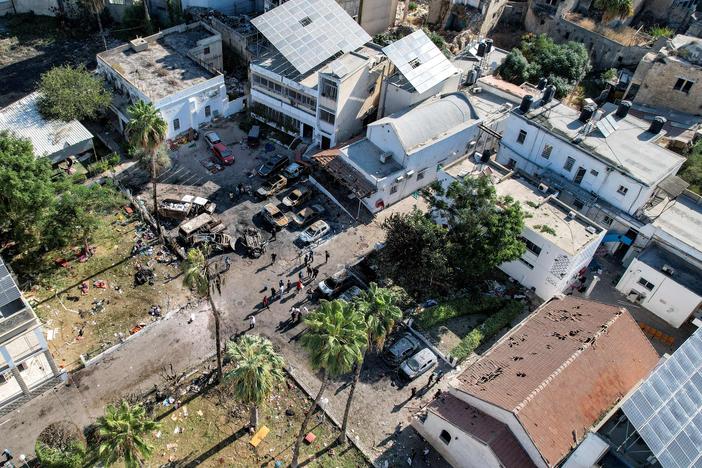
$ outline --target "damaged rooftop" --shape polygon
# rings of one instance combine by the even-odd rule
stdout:
[[[206,81],[216,76],[215,74],[188,56],[188,51],[197,46],[198,41],[215,35],[200,25],[191,28],[182,31],[164,32],[145,38],[147,46],[144,50],[136,51],[129,43],[101,53],[97,56],[150,99],[156,101],[175,93]]]

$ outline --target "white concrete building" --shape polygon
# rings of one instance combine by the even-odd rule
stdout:
[[[0,110],[0,131],[8,131],[21,138],[27,139],[31,142],[36,156],[48,157],[55,164],[71,156],[79,157],[83,155],[93,156],[93,136],[81,123],[76,120],[65,122],[58,120],[50,120],[43,117],[38,108],[39,92],[34,92]]]
[[[582,272],[591,261],[606,232],[604,228],[585,216],[577,212],[557,199],[542,192],[534,182],[522,174],[509,172],[493,164],[475,164],[469,157],[443,169],[437,178],[445,188],[452,182],[466,177],[487,176],[493,181],[498,196],[509,196],[519,202],[525,215],[524,226],[521,237],[527,248],[525,253],[517,260],[501,264],[499,268],[524,286],[531,289],[542,299],[547,300],[566,291],[568,287],[575,285]]]
[[[314,156],[315,161],[330,172],[357,196],[370,212],[375,213],[403,199],[436,180],[440,165],[447,165],[471,151],[479,132],[480,119],[468,97],[461,93],[451,93],[425,102],[414,108],[386,117],[368,125],[365,137],[346,146],[321,152]]]
[[[570,296],[546,303],[499,340],[493,347],[449,383],[449,389],[416,416],[411,425],[453,466],[459,468],[479,468],[490,467],[519,468],[560,466],[572,450],[621,398],[636,386],[658,363],[658,355],[627,310]]]
[[[117,114],[122,130],[129,120],[127,109],[129,105],[140,100],[152,103],[160,112],[168,125],[167,138],[172,138],[192,128],[196,129],[219,116],[226,116],[241,109],[229,102],[222,73],[222,47],[221,36],[207,25],[200,23],[178,25],[145,38],[137,38],[129,43],[101,53],[97,55],[97,69],[114,89],[115,94],[111,108]]]
[[[371,39],[334,0],[290,0],[251,21],[271,44],[250,63],[250,103],[252,115],[259,120],[290,135],[313,143],[324,149],[334,146],[360,133],[367,119],[377,108],[381,77],[384,71],[385,59],[378,47],[368,43]]]
[[[39,321],[31,308],[24,300],[11,273],[0,257],[0,415],[5,414],[59,382],[61,372],[57,367],[50,352]]]
[[[639,256],[633,259],[615,287],[631,301],[640,305],[664,320],[674,327],[679,327],[699,310],[702,303],[702,277],[699,266],[690,264],[672,252],[653,242]]]

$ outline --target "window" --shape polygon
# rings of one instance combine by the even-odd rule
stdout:
[[[426,169],[423,169],[419,171],[416,176],[416,180],[421,180],[424,178]]]
[[[506,167],[510,169],[512,169],[516,167],[517,163],[517,161],[511,158],[510,158],[508,162]]]
[[[205,105],[205,116],[208,117],[211,115],[211,106],[207,105],[206,107]]]
[[[655,285],[646,280],[645,278],[641,277],[640,277],[638,281],[638,284],[641,285],[650,291],[654,289]]]
[[[337,92],[338,92],[336,84],[332,82],[327,80],[323,80],[321,88],[321,95],[330,99],[335,100],[337,99]]]
[[[681,91],[688,94],[694,82],[687,80],[683,78],[678,78],[676,82],[673,87],[674,90]]]
[[[210,47],[205,47],[204,50],[204,55],[206,55],[210,54]]]
[[[534,254],[534,255],[539,256],[540,253],[542,249],[537,245],[529,240],[521,236],[519,238],[525,245],[527,250]]]
[[[546,144],[543,149],[541,156],[546,159],[549,159],[554,146]]]
[[[335,121],[335,116],[333,113],[321,108],[320,109],[320,120],[321,120],[328,123],[333,125]]]
[[[532,270],[534,269],[534,265],[520,257],[519,260],[521,262],[530,269]]]
[[[575,159],[571,157],[567,157],[567,159],[563,167],[567,171],[571,171],[574,165],[575,161]]]
[[[393,194],[397,192],[398,190],[398,186],[396,185],[392,185],[390,189],[390,194]]]
[[[440,434],[440,438],[444,443],[448,445],[451,441],[451,435],[446,430],[442,430]]]
[[[628,188],[623,186],[619,186],[617,193],[621,194],[622,195],[626,195],[628,191]]]
[[[523,130],[520,130],[517,139],[517,143],[522,144],[523,144],[526,138],[527,134],[527,132]]]
[[[173,127],[176,131],[180,129],[180,124],[179,119],[174,119],[173,122]]]
[[[609,216],[605,215],[602,220],[603,224],[604,224],[607,226],[611,226],[613,222],[613,218],[612,218]]]
[[[311,18],[309,17],[305,17],[298,21],[304,27],[305,27],[311,24],[312,22]]]
[[[600,173],[596,170],[592,169],[591,171],[590,169],[590,174],[595,177],[597,177],[599,174]]]
[[[580,200],[579,199],[575,199],[573,203],[573,205],[576,209],[580,210],[584,207],[584,203]]]

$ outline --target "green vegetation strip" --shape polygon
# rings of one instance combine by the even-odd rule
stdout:
[[[451,353],[459,362],[463,360],[467,357],[486,340],[491,338],[518,316],[523,309],[523,304],[516,301],[510,301],[500,310],[486,319],[483,323],[469,332],[451,352]]]
[[[457,298],[431,308],[424,310],[414,322],[421,329],[427,330],[437,325],[450,319],[466,315],[481,314],[491,314],[501,309],[505,303],[504,299],[491,296],[480,296],[474,297]]]

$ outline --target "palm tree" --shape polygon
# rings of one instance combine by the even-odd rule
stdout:
[[[186,260],[182,262],[181,266],[183,273],[183,281],[186,286],[201,296],[206,296],[212,309],[215,323],[215,335],[217,363],[218,367],[217,378],[217,382],[222,382],[222,352],[220,340],[220,317],[212,296],[209,265],[206,261],[205,255],[201,249],[194,248],[188,250]]]
[[[151,455],[153,448],[145,439],[145,435],[158,428],[159,424],[148,417],[144,408],[138,404],[133,406],[123,400],[119,406],[108,405],[105,410],[105,415],[99,418],[97,423],[100,442],[98,454],[103,463],[108,466],[122,457],[127,468],[142,466],[143,460]]]
[[[367,343],[361,362],[356,365],[353,381],[350,390],[345,409],[341,431],[338,441],[342,445],[347,443],[347,430],[350,411],[355,390],[360,377],[363,364],[367,353],[370,349],[377,351],[382,349],[386,339],[393,330],[395,326],[402,318],[402,310],[394,304],[395,298],[390,289],[378,287],[376,283],[371,283],[369,290],[364,292],[352,306],[364,317],[366,325]]]
[[[225,380],[232,383],[232,391],[236,398],[251,407],[250,422],[250,427],[255,430],[258,425],[258,407],[270,394],[276,384],[284,379],[284,374],[283,370],[284,364],[283,358],[275,351],[271,342],[266,338],[256,335],[243,335],[238,341],[229,343],[227,347],[227,355],[236,367],[225,375]]]
[[[595,7],[603,11],[603,20],[608,21],[614,19],[614,18],[623,19],[632,15],[633,13],[633,0],[595,0]]]
[[[306,414],[300,429],[294,448],[292,462],[292,468],[298,468],[299,449],[311,417],[329,383],[330,378],[335,378],[352,370],[354,365],[361,363],[364,350],[367,343],[366,332],[366,325],[362,315],[354,311],[346,301],[336,300],[331,302],[327,301],[322,301],[319,308],[310,314],[305,320],[307,328],[301,339],[302,345],[308,350],[311,367],[322,371],[322,382],[320,388],[312,405]]]
[[[153,195],[153,209],[158,231],[159,238],[162,237],[161,227],[158,212],[156,173],[156,153],[159,146],[164,140],[167,133],[167,124],[158,111],[151,103],[147,103],[142,101],[139,101],[131,105],[127,109],[130,119],[127,125],[127,136],[131,143],[138,146],[150,155],[152,167],[151,176]]]

